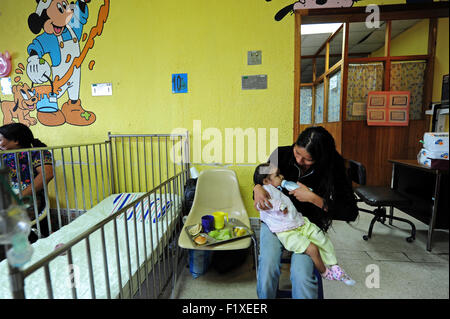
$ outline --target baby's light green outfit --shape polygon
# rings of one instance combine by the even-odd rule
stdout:
[[[298,212],[290,199],[279,190],[270,184],[262,186],[269,192],[273,209],[268,211],[260,210],[260,219],[268,226],[270,230],[276,234],[280,241],[287,250],[297,253],[304,253],[310,243],[315,244],[318,248],[324,264],[329,265],[333,265],[337,264],[337,260],[332,242],[320,228]],[[287,207],[288,211],[285,215],[283,212],[284,207]]]

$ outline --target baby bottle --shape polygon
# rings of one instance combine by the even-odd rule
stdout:
[[[284,180],[281,182],[281,186],[287,190],[290,191],[297,189],[300,186],[295,183],[296,182]]]
[[[292,181],[283,180],[281,183],[281,186],[287,190],[290,191],[294,190],[300,187],[298,184]],[[312,191],[312,189],[308,187],[309,190]]]

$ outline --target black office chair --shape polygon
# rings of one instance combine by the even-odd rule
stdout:
[[[359,185],[353,188],[357,196],[359,202],[363,202],[367,205],[377,207],[373,211],[365,209],[359,208],[360,211],[366,212],[374,215],[371,221],[368,234],[363,236],[363,239],[367,241],[372,236],[372,232],[375,222],[378,221],[384,224],[387,218],[389,218],[389,224],[392,225],[392,221],[393,219],[408,223],[412,227],[411,236],[406,238],[407,242],[411,242],[415,240],[416,229],[414,224],[410,221],[393,215],[393,207],[397,205],[406,205],[410,204],[410,200],[389,187],[381,186],[366,186],[366,170],[363,164],[353,160],[347,160],[347,172],[351,180]],[[386,216],[386,207],[390,207],[390,215]]]

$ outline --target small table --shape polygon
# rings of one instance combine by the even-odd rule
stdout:
[[[391,159],[389,160],[393,165],[391,180],[391,188],[394,189],[411,200],[412,204],[405,206],[394,206],[407,214],[423,222],[428,225],[427,251],[431,251],[432,237],[435,229],[449,229],[449,219],[448,196],[439,196],[448,193],[448,170],[434,169],[420,164],[415,160],[395,160]]]

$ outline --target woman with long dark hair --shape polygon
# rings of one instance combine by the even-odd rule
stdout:
[[[47,184],[53,177],[53,170],[51,154],[47,150],[41,151],[5,153],[1,155],[2,162],[9,168],[11,181],[13,190],[17,193],[21,193],[22,197],[29,197],[33,196],[33,185],[37,203],[37,209],[39,216],[43,211],[45,204],[44,183]],[[26,125],[19,123],[11,123],[0,127],[0,151],[13,151],[23,149],[46,147],[46,144],[42,143],[39,139],[34,138],[32,131]],[[49,235],[47,217],[40,221],[39,226],[41,235],[45,237]],[[29,212],[29,216],[32,221],[37,217],[32,206]],[[39,237],[31,231],[29,239],[32,242],[36,241]],[[33,174],[31,177],[30,167]],[[17,157],[18,163],[15,162]]]
[[[351,184],[347,176],[342,156],[337,152],[334,139],[324,127],[309,127],[302,132],[295,143],[290,146],[279,147],[270,155],[269,162],[277,167],[286,180],[297,182],[300,187],[290,192],[284,191],[290,198],[297,210],[319,227],[325,233],[331,225],[332,220],[354,221],[358,214],[356,203]],[[257,292],[259,298],[275,298],[280,272],[280,259],[283,247],[275,234],[271,233],[267,225],[261,222],[260,239],[260,250],[257,280]],[[314,267],[311,258],[305,254],[292,254],[291,262],[292,297],[314,299],[318,297],[318,289],[317,280],[313,273]],[[272,208],[268,200],[270,196],[260,184],[254,186],[254,205],[260,209],[267,210]]]

